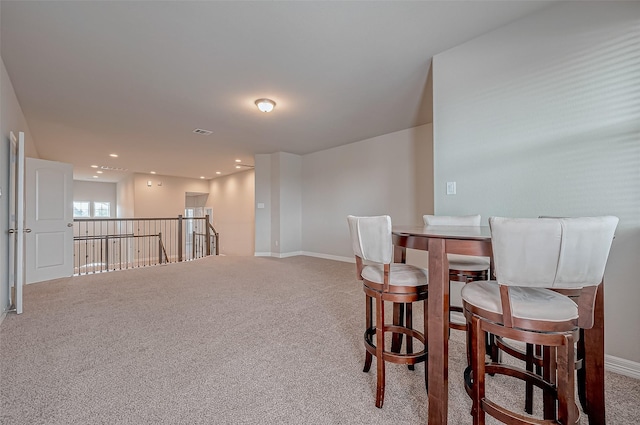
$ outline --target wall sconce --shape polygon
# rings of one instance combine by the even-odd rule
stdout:
[[[147,186],[150,187],[152,186],[152,181],[150,180],[147,181]]]

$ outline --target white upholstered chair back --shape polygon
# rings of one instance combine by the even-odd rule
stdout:
[[[481,215],[453,216],[445,216],[427,215],[423,215],[424,225],[431,226],[480,226],[481,222]]]
[[[497,281],[502,285],[553,288],[578,288],[598,285],[602,280],[612,241],[618,221],[618,217],[605,216],[599,217],[565,218],[548,218],[538,219],[489,217]]]
[[[365,260],[385,264],[391,264],[393,254],[392,235],[392,228],[391,219],[389,215],[368,217],[358,217],[350,215],[347,218],[349,226],[353,250],[355,255]]]

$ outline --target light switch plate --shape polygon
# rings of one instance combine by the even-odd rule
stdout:
[[[456,193],[456,182],[447,182],[446,189],[447,196],[448,195],[455,195]]]

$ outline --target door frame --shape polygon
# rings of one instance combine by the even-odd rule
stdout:
[[[10,168],[9,187],[10,191],[9,200],[9,233],[12,235],[9,250],[9,284],[10,286],[9,297],[10,304],[9,311],[14,311],[18,314],[23,313],[23,287],[25,282],[24,263],[24,174],[25,166],[24,143],[24,133],[19,131],[17,139],[13,132],[10,132]]]

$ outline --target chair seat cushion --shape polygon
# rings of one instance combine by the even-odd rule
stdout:
[[[392,263],[391,266],[389,278],[389,284],[395,286],[417,286],[426,285],[428,281],[428,271],[425,269],[410,265],[398,263]],[[361,274],[364,279],[375,283],[382,284],[384,283],[384,269],[382,265],[369,265],[364,267]]]
[[[549,289],[510,286],[509,290],[513,317],[521,319],[554,322],[561,322],[573,320],[578,318],[577,304],[567,297]],[[499,285],[496,281],[477,281],[466,284],[461,291],[462,298],[465,302],[483,310],[502,315],[502,308]]]
[[[470,256],[466,255],[452,254],[448,254],[449,268],[454,270],[477,271],[481,271],[488,270],[490,266],[490,259],[487,257]]]

